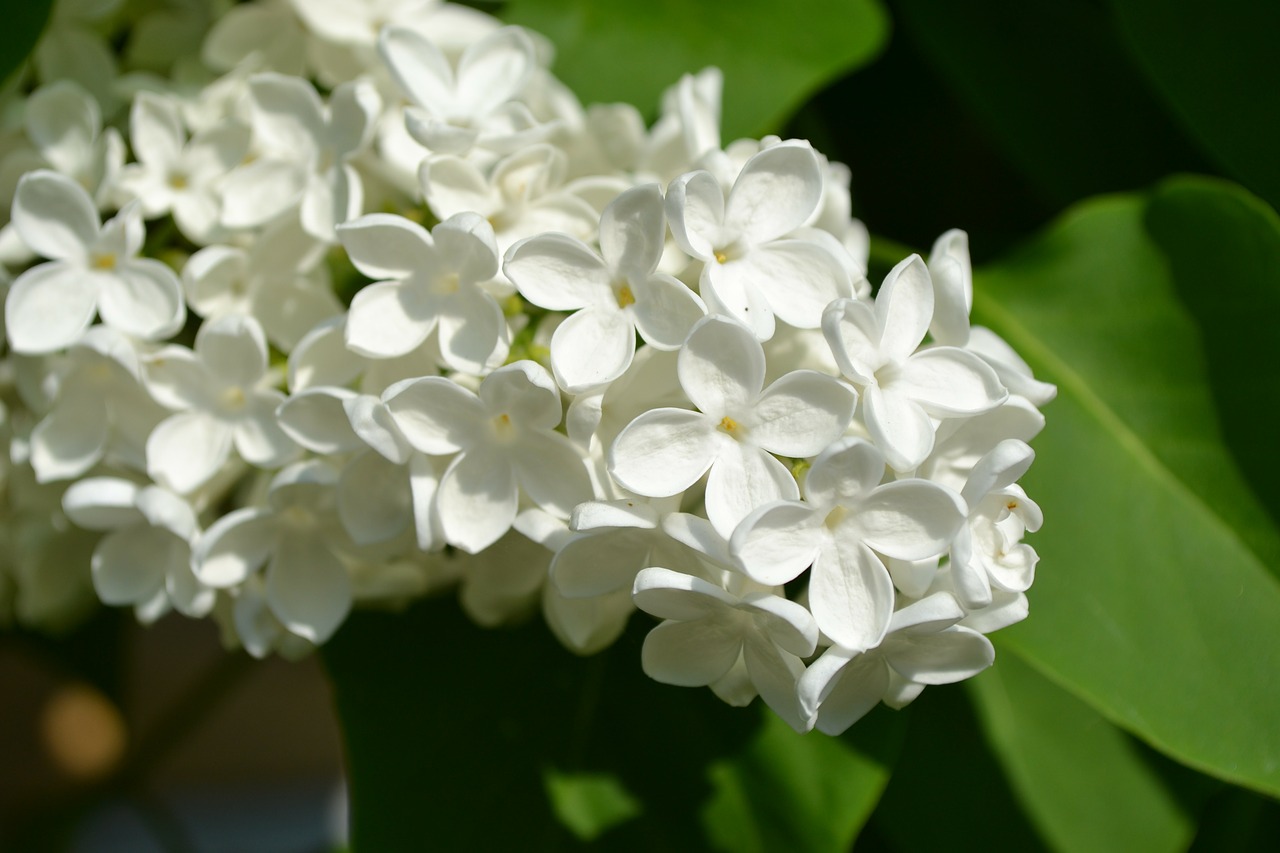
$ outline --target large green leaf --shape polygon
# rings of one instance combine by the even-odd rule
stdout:
[[[1272,208],[1231,182],[1197,177],[1178,177],[1161,184],[1153,196],[1146,215],[1146,228],[1169,260],[1174,284],[1200,328],[1215,401],[1222,415],[1224,436],[1251,487],[1268,508],[1273,520],[1280,520],[1280,453],[1275,453],[1276,429],[1265,401],[1280,399],[1280,371],[1265,368],[1276,363],[1275,341],[1257,325],[1259,319],[1280,317],[1280,219]]]
[[[996,665],[969,683],[984,731],[1026,811],[1052,848],[1067,853],[1132,853],[1185,850],[1192,837],[1195,826],[1157,774],[1140,756],[1129,737],[1100,717],[1096,711],[1052,683],[1014,655],[1002,653]]]
[[[351,800],[353,850],[362,851],[441,849],[528,850],[573,849],[594,838],[609,850],[704,849],[733,834],[723,821],[737,818],[743,805],[753,808],[748,838],[781,839],[802,818],[810,822],[790,847],[797,850],[841,850],[869,813],[888,773],[883,752],[857,742],[798,735],[747,709],[730,708],[704,689],[682,689],[654,683],[640,672],[639,646],[652,621],[638,615],[625,636],[608,651],[586,660],[569,654],[536,622],[515,630],[482,630],[469,623],[451,598],[419,603],[403,613],[357,612],[323,650],[345,739]],[[797,814],[764,802],[766,796],[789,796]],[[807,792],[824,798],[809,804]],[[880,740],[895,738],[881,729]]]
[[[715,793],[703,813],[710,837],[718,849],[747,853],[778,850],[801,851],[847,851],[874,808],[890,776],[891,766],[886,759],[895,758],[905,729],[903,716],[884,711],[863,721],[843,740],[812,732],[801,736],[768,711],[762,728],[739,756],[712,764],[710,774]]]
[[[1275,205],[1280,205],[1280,169],[1276,169],[1276,153],[1280,148],[1280,63],[1276,63],[1276,40],[1280,32],[1280,4],[1255,0],[1220,0],[1211,5],[1167,2],[1163,0],[1111,0],[1120,28],[1147,74],[1193,137],[1231,174]]]
[[[1027,3],[1020,0],[973,0],[963,3],[900,0],[895,4],[902,36],[912,40],[1009,159],[1044,196],[1059,205],[1104,192],[1144,187],[1172,171],[1201,168],[1200,155],[1181,133],[1128,54],[1105,10],[1089,3]],[[947,127],[930,127],[939,140],[947,140]]]
[[[888,19],[877,0],[797,0],[786,4],[768,0],[737,0],[733,4],[681,2],[677,0],[511,0],[503,14],[509,22],[527,26],[549,37],[558,51],[553,71],[585,102],[627,101],[647,111],[656,108],[662,90],[676,82],[681,75],[713,65],[724,71],[724,140],[776,131],[784,119],[822,85],[873,59],[888,37]]]
[[[1038,459],[1026,479],[1027,490],[1045,507],[1046,525],[1032,540],[1042,558],[1032,599],[1032,618],[1002,633],[1000,640],[1107,717],[1177,759],[1211,774],[1274,794],[1280,791],[1280,583],[1267,571],[1277,563],[1277,533],[1240,478],[1218,436],[1195,326],[1177,298],[1165,258],[1144,228],[1145,198],[1113,196],[1081,205],[1024,250],[976,275],[975,318],[1004,335],[1061,394],[1048,410],[1049,425],[1037,441]]]
[[[24,0],[16,3],[6,4],[3,27],[0,27],[0,84],[4,84],[8,79],[27,59],[48,22],[54,0]]]

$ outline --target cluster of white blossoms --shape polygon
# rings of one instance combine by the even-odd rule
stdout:
[[[550,48],[540,37],[465,8],[428,0],[265,0],[233,6],[212,25],[197,60],[163,53],[163,28],[150,19],[119,22],[151,64],[148,72],[48,60],[90,36],[72,15],[57,17],[28,94],[10,94],[14,123],[0,137],[0,194],[11,213],[0,234],[5,303],[2,610],[26,624],[57,624],[89,591],[150,621],[171,610],[217,620],[227,642],[257,654],[302,655],[334,634],[355,604],[395,604],[455,586],[467,614],[491,627],[537,612],[572,651],[590,655],[613,643],[637,609],[659,620],[643,644],[642,668],[662,683],[707,687],[735,706],[759,697],[794,728],[839,733],[880,702],[901,707],[927,686],[969,678],[994,661],[988,633],[1024,618],[1037,555],[1022,539],[1041,524],[1040,510],[1018,485],[1052,393],[992,331],[970,325],[972,286],[966,234],[954,230],[894,266],[872,297],[866,229],[850,216],[849,171],[800,140],[719,140],[720,76],[714,69],[678,81],[651,128],[631,105],[584,106],[548,72]]]

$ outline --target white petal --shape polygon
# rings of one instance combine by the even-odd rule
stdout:
[[[765,371],[765,359],[763,349],[746,327],[729,319],[713,316],[702,319],[693,329],[678,358],[677,368],[680,384],[689,398],[702,412],[717,419],[726,415],[736,415],[752,405],[762,390]]]
[[[890,627],[891,633],[934,633],[949,627],[964,617],[965,613],[953,596],[945,592],[936,592],[905,606],[895,612]]]
[[[441,259],[441,265],[456,273],[463,282],[485,282],[498,274],[500,260],[493,227],[487,219],[477,213],[466,211],[455,214],[437,225],[431,232]]]
[[[784,584],[796,578],[812,564],[822,546],[823,536],[821,517],[808,505],[797,502],[778,502],[764,505],[750,513],[734,531],[729,541],[730,552],[736,562],[750,578],[771,587]]]
[[[722,237],[722,225],[725,213],[723,193],[717,180],[709,172],[698,171],[685,174],[671,182],[666,193],[665,206],[672,236],[681,249],[694,258],[711,261]]]
[[[437,258],[432,238],[422,226],[401,216],[383,213],[372,213],[342,224],[336,228],[337,235],[352,262],[361,273],[375,280],[392,278],[397,279],[406,278],[415,271],[432,265]]]
[[[737,600],[723,589],[700,578],[659,567],[652,567],[641,570],[636,577],[633,589],[633,599],[637,607],[658,618],[686,621],[703,621],[721,617],[737,604]]]
[[[994,661],[994,649],[986,637],[968,628],[953,626],[937,633],[913,635],[896,634],[892,643],[885,648],[885,655],[890,665],[901,674],[914,681],[925,684],[947,684],[966,679],[989,667]]]
[[[506,321],[501,308],[492,296],[479,288],[467,286],[439,302],[438,341],[442,361],[450,368],[475,375],[481,375],[503,361],[510,351]]]
[[[508,252],[502,269],[529,302],[550,310],[570,311],[594,305],[616,304],[612,293],[610,273],[599,256],[580,241],[566,234],[547,233],[516,242]]]
[[[660,682],[680,686],[705,686],[725,675],[737,660],[742,648],[742,637],[738,626],[731,622],[714,619],[700,619],[692,622],[663,622],[648,633],[642,646],[641,659],[643,671],[650,677]]]
[[[401,465],[408,463],[412,448],[396,423],[388,406],[378,398],[370,395],[360,395],[344,400],[343,412],[351,427],[362,441],[391,463]]]
[[[442,478],[437,496],[438,512],[444,536],[449,543],[471,554],[479,553],[504,535],[510,528],[516,514],[518,495],[516,479],[510,464],[501,454],[481,452],[464,454],[457,458]]]
[[[646,566],[649,548],[654,536],[653,532],[631,529],[603,530],[575,536],[554,556],[550,569],[550,576],[555,586],[563,595],[573,598],[586,598],[624,590],[630,595],[637,573]]]
[[[155,169],[164,170],[177,162],[186,141],[186,136],[179,113],[174,103],[147,91],[136,94],[130,114],[130,143],[137,160]]]
[[[96,311],[99,294],[98,278],[67,262],[56,261],[38,265],[24,272],[11,285],[5,301],[5,327],[11,348],[18,353],[35,355],[54,352],[72,345],[89,327]]]
[[[798,657],[782,650],[768,640],[754,632],[746,636],[743,652],[745,664],[754,686],[765,703],[798,733],[808,731],[812,726],[812,722],[802,708],[797,692],[797,682],[805,668]]]
[[[374,125],[383,103],[375,87],[366,80],[343,82],[333,90],[329,98],[329,120],[324,139],[337,158],[347,157],[363,149],[369,142]]]
[[[220,588],[231,587],[241,583],[265,564],[276,542],[276,527],[271,510],[253,507],[246,507],[229,513],[216,521],[197,542],[192,555],[192,566],[200,582],[211,587]]]
[[[842,375],[859,385],[867,385],[875,382],[875,371],[882,366],[884,360],[879,350],[880,331],[872,308],[865,303],[850,298],[835,301],[824,310],[822,321],[823,332]]]
[[[313,86],[303,79],[274,73],[264,73],[253,76],[249,81],[250,102],[253,110],[254,131],[275,151],[297,157],[304,162],[315,155],[326,130],[324,107]]]
[[[114,477],[92,477],[73,483],[63,494],[62,502],[63,510],[71,521],[78,526],[90,530],[112,530],[128,525],[139,524],[144,520],[135,503],[140,488],[134,483]]]
[[[641,281],[653,274],[663,254],[666,231],[662,191],[658,184],[647,184],[630,189],[618,196],[603,212],[599,228],[599,241],[602,256],[610,269],[623,278]]]
[[[767,341],[775,335],[776,321],[768,301],[748,276],[735,275],[732,271],[726,271],[726,266],[714,261],[707,261],[700,276],[700,293],[707,306],[709,314],[720,314],[733,319],[747,327],[759,341]]]
[[[933,291],[927,268],[919,255],[912,255],[895,266],[886,277],[876,299],[875,310],[881,331],[880,350],[889,359],[896,362],[905,361],[921,343],[929,327],[933,312]]]
[[[267,600],[273,612],[288,630],[316,644],[322,643],[330,637],[346,617],[352,602],[351,580],[344,566],[321,542],[311,537],[291,536],[282,541],[266,573]]]
[[[884,477],[885,465],[883,455],[870,442],[855,438],[846,438],[833,443],[815,459],[805,479],[805,496],[808,501],[828,509],[839,503],[859,500],[872,492]]]
[[[927,481],[911,479],[888,483],[876,489],[858,508],[857,517],[848,517],[855,526],[862,541],[887,556],[905,560],[919,560],[942,554],[965,520],[965,506],[958,496],[950,490]]]
[[[707,314],[707,308],[700,297],[682,283],[668,276],[656,275],[633,287],[634,305],[631,310],[637,331],[648,344],[658,349],[673,350],[681,346],[696,323]]]
[[[763,593],[752,593],[745,598],[740,609],[751,616],[758,631],[783,650],[799,657],[808,657],[814,653],[819,637],[819,630],[810,612],[806,607],[779,594]]]
[[[273,390],[254,391],[241,417],[235,423],[233,433],[234,444],[239,455],[247,462],[255,466],[272,469],[281,467],[298,456],[299,448],[278,424],[275,413],[284,400],[283,394]]]
[[[833,300],[852,296],[853,292],[849,276],[836,257],[821,245],[803,240],[779,240],[755,249],[742,258],[713,268],[712,273],[736,277],[745,282],[739,286],[761,293],[776,317],[797,328],[819,328],[824,310]],[[723,285],[716,282],[722,291]]]
[[[192,351],[177,345],[163,347],[144,359],[142,363],[145,385],[149,393],[160,403],[168,408],[178,410],[213,408],[216,404],[216,385],[203,361]]]
[[[190,493],[213,477],[228,459],[232,442],[232,429],[227,423],[217,420],[202,412],[184,412],[172,416],[157,426],[148,439],[146,449],[148,474],[158,483],[180,494]]]
[[[402,27],[387,27],[381,34],[378,41],[378,50],[389,72],[403,91],[417,104],[442,117],[449,115],[454,103],[454,75],[448,60],[436,45],[413,30]]]
[[[352,459],[344,468],[338,484],[337,503],[339,516],[345,528],[355,542],[362,545],[390,540],[408,528],[412,520],[412,499],[407,468],[391,462],[374,452],[365,452]]]
[[[100,224],[97,208],[84,188],[66,176],[49,170],[39,170],[24,174],[18,182],[13,198],[12,222],[22,240],[36,254],[56,260],[84,258],[89,246],[97,240]]]
[[[555,515],[568,518],[576,505],[593,497],[590,481],[584,462],[576,445],[558,432],[530,432],[521,436],[517,445],[512,448],[512,463],[523,491],[538,505]]]
[[[526,33],[518,27],[507,27],[496,31],[477,42],[467,49],[460,61],[456,83],[456,105],[467,107],[472,115],[483,116],[518,94],[524,87],[535,67],[534,48]]]
[[[631,364],[635,349],[635,328],[626,314],[608,306],[577,311],[557,327],[551,342],[551,363],[557,382],[567,393],[578,394],[612,382],[621,376]]]
[[[138,258],[117,265],[113,275],[102,276],[103,282],[99,296],[99,309],[104,323],[133,336],[148,340],[161,340],[178,332],[185,322],[186,310],[181,284],[173,270],[160,261],[148,258]]]
[[[609,474],[622,486],[633,492],[657,497],[678,494],[691,486],[708,470],[715,459],[719,444],[714,425],[702,414],[685,410],[664,408],[651,410],[638,417],[619,434],[607,453]]]
[[[283,403],[277,413],[279,426],[293,440],[314,453],[330,455],[352,451],[363,446],[363,442],[352,428],[343,405],[345,401],[356,396],[354,392],[343,388],[318,387],[305,390],[291,396]]]
[[[72,478],[84,473],[101,459],[108,439],[109,422],[106,407],[101,397],[88,394],[74,394],[59,402],[50,413],[34,429],[31,436],[31,461],[38,482]]]
[[[863,417],[873,441],[883,453],[889,465],[897,471],[912,471],[927,458],[933,447],[934,429],[929,417],[919,405],[904,396],[871,385],[866,388],[863,395]]]
[[[542,366],[528,360],[521,360],[498,369],[485,378],[478,391],[479,397],[491,414],[508,414],[511,420],[523,427],[535,429],[552,429],[558,425],[562,417],[561,399],[554,380]]]
[[[435,326],[436,318],[431,311],[430,304],[412,283],[387,281],[374,284],[361,289],[352,300],[345,327],[345,343],[355,353],[377,359],[393,358],[409,353],[422,344]]]
[[[103,602],[109,605],[122,605],[142,602],[164,589],[169,567],[185,564],[190,557],[187,543],[165,530],[142,525],[137,525],[111,533],[100,542],[94,552],[91,565],[94,588]]]
[[[809,590],[809,603],[815,619],[824,633],[843,648],[858,651],[876,647],[886,634],[893,611],[895,597],[891,579],[883,563],[866,545],[836,533],[831,544],[820,553],[811,574]]]
[[[928,267],[934,290],[934,313],[930,328],[936,343],[951,346],[965,346],[969,337],[969,317],[973,298],[971,265],[968,246],[968,236],[964,231],[952,229],[940,236],[935,242],[930,253]]]
[[[256,385],[266,372],[268,357],[267,345],[261,326],[253,317],[231,315],[204,323],[197,334],[193,350],[209,370],[210,374],[225,383],[243,389],[248,389]]]
[[[226,227],[236,229],[257,227],[266,223],[298,204],[307,186],[308,171],[297,163],[278,160],[260,159],[234,170],[228,174],[223,189],[222,222]]]
[[[325,385],[334,386],[344,386],[356,379],[364,367],[362,360],[356,358],[346,349],[343,338],[343,323],[340,318],[334,318],[319,324],[300,339],[290,354],[288,369],[288,386],[295,392],[309,387]]]
[[[444,547],[445,542],[439,519],[436,500],[439,488],[440,474],[438,469],[439,461],[421,454],[415,454],[409,461],[409,479],[412,502],[412,508],[418,547],[425,552],[431,552]]]
[[[478,398],[452,381],[441,377],[425,377],[402,387],[386,401],[396,423],[407,439],[416,449],[429,454],[442,455],[451,453],[472,445],[483,435],[487,426],[488,414]]]
[[[1010,438],[1002,441],[982,458],[974,467],[962,491],[962,497],[972,509],[989,493],[1012,485],[1027,471],[1035,457],[1034,451],[1024,442],[1017,439]]]
[[[816,455],[842,435],[852,419],[856,401],[855,394],[849,386],[831,377],[810,370],[799,370],[787,374],[770,385],[759,398],[752,413],[749,429],[752,442],[772,452],[788,457],[810,457]]]
[[[930,413],[939,416],[976,414],[993,409],[1009,396],[992,368],[972,353],[952,347],[939,347],[921,351],[907,360],[894,380],[894,387],[914,399]]]
[[[815,706],[818,712],[816,728],[829,735],[841,734],[875,707],[889,688],[889,670],[880,656],[874,654],[857,656],[850,660],[847,652],[833,647],[809,667],[800,680],[799,689],[805,707]]]
[[[498,212],[501,206],[489,183],[475,166],[460,158],[449,156],[440,156],[424,162],[420,170],[420,180],[427,205],[438,218],[443,220],[455,214],[469,211],[484,216],[490,216]]]
[[[803,224],[817,207],[822,197],[823,183],[817,155],[808,143],[790,140],[763,150],[748,160],[734,184],[726,203],[725,218],[726,228],[741,234],[751,243],[760,243],[775,239]]]
[[[799,492],[795,479],[785,465],[760,448],[731,440],[722,442],[717,458],[708,476],[705,500],[707,516],[721,536],[728,538],[740,522],[755,509],[769,502],[781,500],[798,500]]]

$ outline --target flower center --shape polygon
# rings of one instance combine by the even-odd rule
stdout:
[[[243,389],[237,386],[232,386],[223,390],[219,396],[219,401],[224,408],[230,411],[238,411],[244,408],[247,401],[246,395]]]
[[[616,294],[617,303],[620,308],[625,308],[636,303],[636,299],[632,291],[629,286],[624,284],[617,289]]]
[[[104,271],[114,270],[117,262],[117,258],[115,253],[108,252],[104,253],[95,253],[91,256],[90,265],[93,269]]]

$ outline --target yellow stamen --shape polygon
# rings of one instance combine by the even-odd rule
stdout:
[[[728,416],[724,416],[718,427],[727,432],[732,433],[739,429],[739,424]]]
[[[117,259],[115,253],[106,253],[102,254],[96,254],[92,257],[91,264],[92,267],[99,270],[111,270],[115,268]]]
[[[627,285],[623,285],[617,292],[617,302],[620,308],[624,308],[630,305],[635,304],[636,300],[632,291]]]
[[[723,264],[727,262],[728,258],[726,253],[722,251],[715,251],[714,254],[714,258],[718,263]]]

